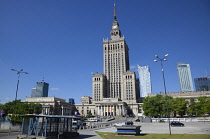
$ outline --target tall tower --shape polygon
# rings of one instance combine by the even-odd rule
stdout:
[[[112,29],[110,30],[110,34],[111,40],[105,40],[103,41],[104,61],[104,74],[106,75],[107,79],[107,96],[111,98],[121,98],[122,96],[121,92],[122,92],[123,88],[122,90],[123,82],[122,84],[123,78],[123,73],[124,73],[129,70],[129,64],[128,47],[124,38],[124,37],[121,36],[121,32],[119,26],[116,15],[116,7],[114,4],[114,20],[112,23]]]
[[[152,88],[151,87],[150,71],[149,66],[144,66],[142,67],[138,65],[138,69],[140,81],[141,97],[147,97],[149,93],[151,93]]]
[[[181,92],[185,92],[194,91],[193,83],[192,81],[192,77],[191,73],[190,66],[189,64],[181,63],[177,63],[177,68],[179,80],[180,86],[180,90]]]
[[[138,81],[136,78],[135,72],[133,72],[129,71],[129,52],[128,54],[129,49],[127,45],[124,37],[122,37],[121,33],[117,19],[116,12],[116,7],[114,4],[114,18],[110,32],[110,40],[106,39],[103,40],[103,54],[104,70],[104,74],[93,74],[92,78],[93,84],[93,100],[98,101],[102,99],[103,98],[118,98],[122,100],[132,101],[136,101],[139,96],[139,92]]]

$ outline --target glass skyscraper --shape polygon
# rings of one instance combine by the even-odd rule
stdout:
[[[191,73],[190,66],[189,64],[181,63],[177,63],[177,68],[179,80],[180,86],[180,90],[181,92],[185,92],[194,91],[193,83],[192,81],[192,77]]]
[[[138,69],[140,81],[141,97],[147,97],[150,92],[151,94],[151,89],[152,91],[151,86],[150,71],[149,66],[144,66],[142,67],[138,65]]]
[[[69,98],[69,103],[71,104],[75,104],[75,102],[73,98]]]
[[[48,92],[49,84],[45,82],[37,82],[36,87],[36,89],[32,89],[32,92],[31,97],[48,97]]]
[[[208,77],[196,78],[194,79],[196,91],[210,91],[210,76],[206,76]]]

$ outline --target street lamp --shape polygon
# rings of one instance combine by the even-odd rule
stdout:
[[[17,72],[18,76],[18,79],[16,92],[15,102],[17,100],[17,96],[19,83],[20,74],[23,73],[28,74],[28,72],[23,72],[23,69],[19,70],[20,71],[13,69],[10,70]]]
[[[171,134],[170,120],[170,116],[168,108],[168,100],[166,90],[165,78],[164,74],[164,70],[162,62],[165,61],[167,61],[166,57],[170,56],[168,55],[170,54],[166,54],[163,58],[159,58],[159,56],[157,55],[154,56],[158,59],[153,61],[156,62],[160,61],[161,62],[162,72],[163,80],[164,84],[164,88],[166,99],[166,103],[168,117],[169,127],[170,136]]]

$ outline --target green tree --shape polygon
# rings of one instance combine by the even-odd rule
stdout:
[[[20,115],[30,114],[37,113],[35,114],[40,114],[42,109],[42,105],[41,104],[29,103],[25,102],[21,102],[21,100],[17,100],[15,101],[9,102],[5,104],[4,103],[3,109],[6,115],[8,115],[9,119],[12,123],[18,123],[22,121],[22,117],[21,119]]]
[[[164,96],[157,94],[159,95],[157,95],[153,97],[146,97],[143,101],[143,107],[144,115],[148,116],[157,117],[161,117],[166,116],[167,118],[168,114],[170,115],[172,108],[172,102],[173,98],[169,96]]]
[[[163,115],[167,117],[168,117],[168,114],[171,118],[171,114],[173,109],[173,97],[169,96],[165,96],[163,97],[164,101],[164,102],[162,106],[163,108]]]
[[[164,102],[163,101],[163,96],[161,95],[157,95],[153,97],[146,97],[143,101],[143,107],[144,115],[148,116],[161,117],[163,114],[163,107],[162,107]]]
[[[3,106],[5,105],[1,104],[0,105],[0,110],[3,110]]]
[[[206,96],[202,96],[198,98],[198,102],[195,104],[196,108],[197,115],[200,116],[205,114],[206,112],[207,114],[206,107],[206,103],[209,103],[207,101],[207,97]]]
[[[42,105],[41,104],[29,103],[28,106],[28,114],[40,114],[42,111]]]
[[[191,115],[197,115],[196,110],[196,103],[194,98],[190,98],[188,109],[188,114]]]
[[[204,107],[205,113],[210,115],[210,98],[208,98],[206,104],[205,102]]]
[[[183,116],[185,113],[187,109],[187,107],[188,101],[187,101],[183,98],[174,98],[173,101],[173,105],[172,110],[174,114],[174,117],[176,117],[176,113],[177,114],[182,117],[183,117]]]
[[[86,117],[89,118],[94,117],[96,116],[93,116],[90,110],[89,110]]]

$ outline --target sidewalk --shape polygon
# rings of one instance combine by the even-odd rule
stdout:
[[[90,130],[79,130],[78,133],[79,131],[79,136],[75,137],[71,137],[71,139],[102,139],[99,135],[94,132],[96,131]],[[17,135],[20,133],[17,132],[11,132],[9,137],[8,134],[9,133],[0,133],[0,139],[17,139]]]
[[[78,137],[74,137],[71,139],[86,139],[84,138],[93,139],[102,139],[97,133],[96,134],[94,130],[78,130],[79,134],[79,136]]]

